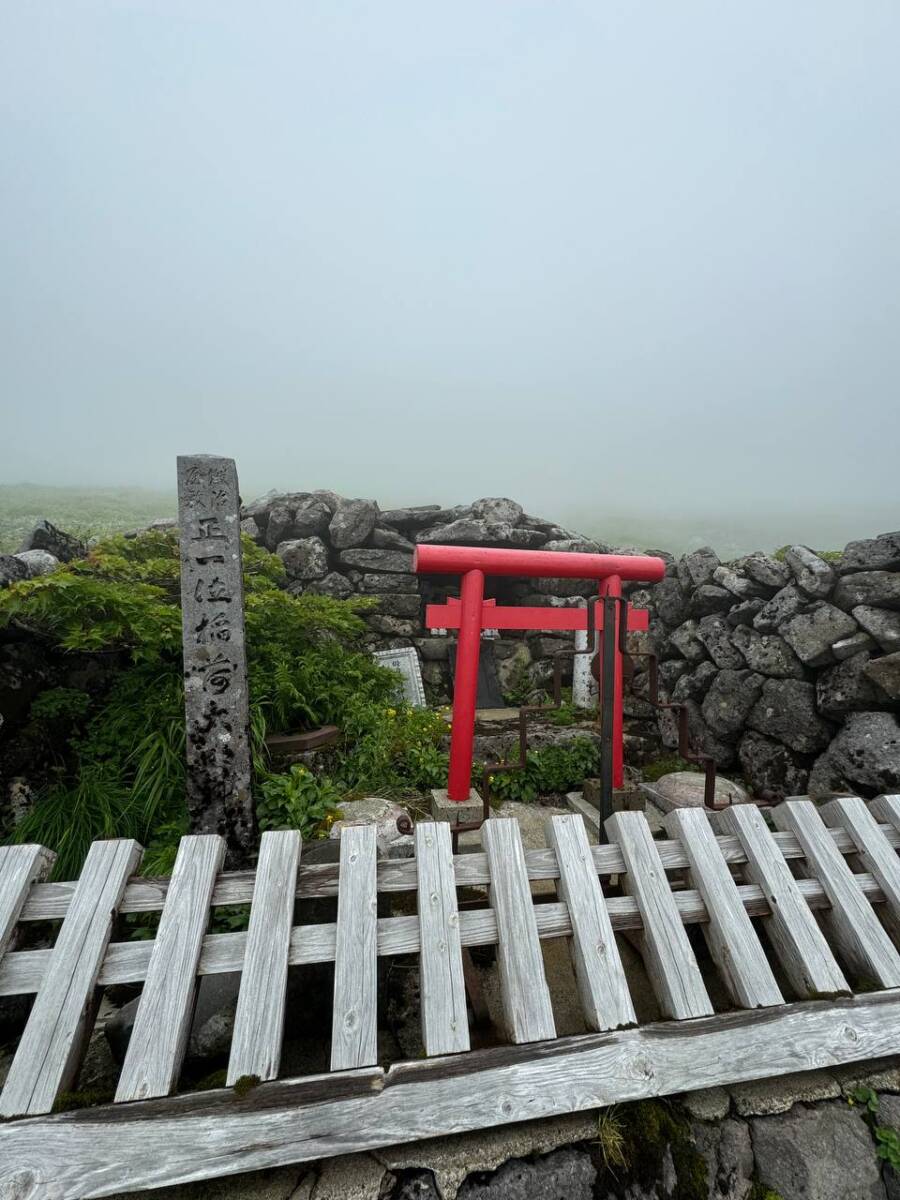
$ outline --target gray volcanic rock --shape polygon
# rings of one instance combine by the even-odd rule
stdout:
[[[740,574],[732,568],[721,565],[715,569],[713,576],[713,583],[725,589],[740,600],[765,595],[766,591],[751,579]]]
[[[340,550],[362,545],[373,531],[379,514],[379,509],[376,501],[363,499],[341,499],[328,526],[329,537],[333,547]]]
[[[18,552],[15,556],[27,569],[29,577],[33,578],[51,573],[60,566],[60,560],[48,551],[36,549]]]
[[[744,726],[751,710],[761,695],[763,684],[763,677],[748,670],[722,669],[711,685],[702,704],[702,715],[708,726],[715,734],[727,738],[736,736]]]
[[[695,590],[690,601],[690,611],[692,616],[701,617],[717,613],[723,613],[732,607],[734,600],[734,595],[724,588],[711,584],[703,584]]]
[[[244,517],[240,523],[241,532],[246,534],[256,543],[262,545],[264,542],[264,536],[263,531],[254,518],[250,517]]]
[[[398,574],[382,574],[372,573],[362,575],[357,582],[359,592],[366,594],[391,592],[402,593],[418,594],[418,577],[412,573]]]
[[[684,658],[693,663],[699,663],[708,657],[706,647],[699,637],[699,627],[697,622],[689,619],[671,633],[669,640],[672,645]]]
[[[18,552],[33,550],[43,550],[48,552],[61,562],[67,562],[84,557],[87,551],[86,543],[75,536],[67,533],[45,520],[40,520],[23,540]]]
[[[720,561],[715,551],[710,547],[704,547],[683,556],[678,560],[677,569],[679,581],[686,592],[691,592],[703,585],[711,582],[716,568],[720,565]]]
[[[798,1103],[786,1113],[751,1120],[752,1141],[755,1153],[757,1175],[764,1187],[789,1200],[885,1200],[878,1159],[872,1152],[872,1139],[859,1108],[849,1108],[845,1101],[811,1108]]]
[[[752,626],[755,619],[764,606],[764,600],[760,598],[752,598],[743,601],[731,607],[726,614],[726,619],[732,627],[747,626]]]
[[[656,611],[663,622],[671,628],[679,625],[686,620],[689,614],[688,599],[678,579],[668,575],[653,588]]]
[[[693,745],[697,750],[714,758],[718,767],[727,769],[735,760],[735,748],[732,743],[714,732],[705,721],[700,705],[694,700],[689,700],[684,703],[688,716],[688,730]]]
[[[471,507],[472,516],[480,520],[496,522],[505,522],[512,526],[518,525],[523,517],[523,507],[515,501],[506,497],[493,498],[489,497],[480,499],[474,502]]]
[[[791,679],[768,679],[763,686],[761,696],[749,713],[747,724],[754,729],[801,753],[815,753],[829,744],[832,728],[818,714],[815,703],[815,686],[809,683]]]
[[[353,587],[347,578],[339,573],[332,571],[319,580],[314,581],[304,585],[299,582],[289,586],[288,590],[294,592],[306,591],[314,594],[327,595],[339,599],[346,599],[353,594]]]
[[[895,714],[884,712],[850,713],[826,752],[816,762],[810,777],[810,794],[819,794],[837,787],[869,795],[900,792],[900,725]]]
[[[27,565],[19,557],[12,555],[0,555],[0,588],[6,587],[13,583],[25,580],[30,577],[30,571]]]
[[[369,540],[372,546],[379,549],[398,549],[412,551],[415,545],[396,530],[377,527],[373,530]]]
[[[550,551],[599,554],[609,552],[609,547],[605,544],[589,538],[567,537],[547,540],[543,545],[543,549]]]
[[[839,608],[825,602],[817,602],[809,611],[798,613],[783,623],[780,628],[781,635],[794,651],[799,659],[807,666],[822,666],[834,660],[832,648],[835,643],[850,636],[858,630],[855,620]]]
[[[859,624],[878,644],[882,650],[889,653],[900,649],[900,614],[888,609],[859,605],[852,610],[852,615]]]
[[[885,656],[873,659],[866,663],[864,670],[868,679],[876,685],[890,701],[896,704],[900,699],[900,651]]]
[[[372,598],[378,600],[378,611],[386,615],[410,618],[421,616],[422,602],[418,595],[402,594],[389,592],[384,594],[374,594]]]
[[[859,605],[889,609],[900,610],[900,572],[874,571],[867,571],[842,576],[834,590],[833,601],[835,605],[848,611]]]
[[[804,667],[794,652],[784,639],[775,634],[761,634],[749,626],[743,625],[735,629],[732,635],[732,643],[742,654],[747,665],[750,669],[763,675],[779,678],[804,678]]]
[[[281,499],[268,510],[268,518],[265,530],[265,545],[271,551],[276,551],[279,544],[288,539],[293,525],[294,507]]]
[[[870,635],[863,630],[859,630],[858,632],[835,643],[832,647],[832,651],[836,660],[840,662],[863,651],[872,651],[876,649],[876,642]],[[895,618],[897,622],[898,632],[900,632],[900,618]],[[888,616],[895,616],[885,610],[876,610],[886,612]],[[856,611],[852,614],[859,621]]]
[[[344,567],[356,568],[364,572],[385,572],[409,575],[412,571],[413,555],[406,551],[360,548],[353,548],[339,553],[339,561]]]
[[[471,544],[499,547],[538,548],[545,543],[545,536],[537,530],[517,529],[507,522],[478,520],[474,518],[461,518],[445,525],[441,525],[416,533],[417,542],[427,544],[467,545]]]
[[[324,536],[328,530],[332,517],[330,509],[321,497],[310,496],[299,499],[293,510],[293,515],[290,527],[290,535],[294,538],[300,538],[312,536]]]
[[[791,572],[786,563],[780,561],[773,556],[758,551],[745,557],[742,563],[744,572],[757,583],[765,587],[776,591],[788,585],[791,579]]]
[[[677,702],[683,702],[689,699],[702,700],[720,670],[710,660],[699,663],[695,670],[682,674],[677,680],[671,692],[671,699]]]
[[[870,659],[869,652],[862,652],[820,673],[816,682],[817,707],[822,715],[838,720],[850,712],[877,709],[885,706],[887,698],[869,676],[866,669]]]
[[[438,505],[425,505],[381,511],[379,518],[382,524],[408,531],[412,531],[426,527],[431,524],[446,523],[452,519],[448,510],[444,510]]]
[[[876,538],[853,541],[847,544],[837,567],[839,573],[844,574],[859,571],[900,571],[900,531],[878,535]]]
[[[776,632],[783,623],[805,608],[809,603],[809,599],[793,583],[778,592],[762,607],[753,621],[754,628],[764,633]]]
[[[781,799],[786,796],[805,794],[808,782],[809,772],[802,759],[782,744],[749,729],[741,739],[738,749],[738,756],[742,770],[754,795],[762,799]]]
[[[297,580],[312,580],[324,578],[329,569],[327,548],[320,538],[313,537],[286,541],[278,545],[276,552],[283,562],[289,578]]]
[[[745,666],[742,654],[732,643],[732,628],[723,617],[714,615],[704,617],[698,622],[697,635],[712,659],[718,667],[737,669]]]
[[[676,685],[684,675],[690,672],[690,666],[684,659],[679,658],[668,660],[660,663],[658,669],[658,682],[661,698],[672,697]]]
[[[824,560],[807,547],[799,545],[795,545],[788,548],[785,555],[785,561],[795,576],[799,589],[812,598],[822,599],[829,595],[834,584],[835,576],[834,569]]]
[[[261,530],[264,530],[268,520],[269,512],[280,495],[276,489],[272,489],[263,496],[256,499],[250,503],[241,507],[240,514],[242,519],[253,519]]]

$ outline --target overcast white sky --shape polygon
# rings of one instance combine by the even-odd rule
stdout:
[[[229,3],[222,0],[5,0],[0,58],[0,392],[3,408],[0,477],[8,482],[172,485],[179,451],[234,455],[245,489],[330,487],[390,504],[510,494],[550,516],[624,509],[740,520],[751,512],[816,514],[899,527],[900,186],[900,6],[887,0],[612,3],[594,0]]]

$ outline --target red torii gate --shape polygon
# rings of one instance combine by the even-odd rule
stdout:
[[[434,545],[417,545],[414,557],[415,573],[462,575],[460,600],[426,607],[426,628],[459,629],[454,686],[453,718],[447,798],[460,805],[470,801],[477,686],[481,631],[486,628],[572,631],[591,628],[586,608],[502,607],[484,599],[484,575],[593,579],[598,581],[600,602],[595,602],[593,626],[603,638],[601,690],[604,723],[612,746],[611,786],[619,789],[623,785],[622,654],[625,632],[648,629],[647,610],[634,610],[622,597],[622,581],[657,582],[665,575],[665,563],[659,557]],[[619,610],[627,610],[627,624],[623,629]],[[614,635],[607,640],[608,629]]]

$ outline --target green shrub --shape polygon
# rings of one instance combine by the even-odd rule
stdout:
[[[322,835],[328,818],[335,815],[342,795],[329,778],[316,776],[303,764],[293,764],[286,775],[271,774],[262,781],[256,806],[256,812],[260,830],[264,832],[270,829],[298,829],[305,840]]]
[[[559,794],[582,786],[584,779],[596,774],[600,764],[600,751],[596,741],[586,737],[577,737],[566,743],[527,751],[525,768],[519,771],[495,773],[489,777],[492,796],[500,800],[530,802],[545,794]]]

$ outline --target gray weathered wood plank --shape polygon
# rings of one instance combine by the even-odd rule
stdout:
[[[152,946],[146,977],[115,1096],[117,1103],[168,1095],[176,1086],[187,1044],[196,993],[199,958],[210,915],[210,896],[225,854],[225,841],[217,835],[192,835],[181,840],[166,901]]]
[[[420,926],[420,1002],[423,1042],[428,1056],[461,1052],[470,1048],[458,909],[450,828],[447,822],[419,822],[415,828],[415,857],[418,873],[418,915]]]
[[[301,850],[301,835],[295,830],[267,831],[262,836],[235,1018],[226,1082],[230,1087],[243,1077],[256,1077],[263,1081],[277,1078],[283,1040],[288,964],[295,898],[296,876]]]
[[[71,881],[34,884],[20,915],[22,921],[62,919],[65,915],[75,886]],[[143,913],[161,911],[169,882],[164,878],[144,878],[129,881],[119,911],[123,913]],[[338,895],[338,864],[323,863],[305,864],[301,861],[297,885],[297,899]],[[249,903],[253,895],[254,871],[222,873],[217,881],[211,902],[213,907]],[[381,860],[377,867],[378,892],[415,892],[417,885],[415,862],[409,860]],[[485,853],[466,853],[455,858],[457,888],[489,884],[490,878]],[[526,869],[530,880],[553,880],[558,878],[556,859],[551,850],[534,849],[526,851]],[[616,845],[601,845],[590,848],[596,869],[602,877],[624,872],[624,861]],[[666,870],[686,869],[689,865],[679,841],[661,840],[655,843]],[[728,864],[745,864],[746,856],[737,836],[718,836],[720,850]],[[785,859],[803,858],[803,853],[794,835],[775,833],[775,840]],[[849,834],[839,828],[831,831],[837,847],[843,854],[856,853]],[[884,824],[882,833],[894,848],[900,849],[900,829]]]
[[[546,980],[535,915],[534,905],[527,874],[519,824],[514,819],[492,818],[483,824],[481,834],[491,876],[489,899],[496,917],[498,937],[498,960],[504,1020],[508,1036],[513,1043],[529,1042],[555,1038],[556,1033],[549,991]]]
[[[556,853],[560,871],[559,896],[568,909],[573,931],[572,946],[576,978],[587,1028],[598,1031],[623,1027],[637,1022],[615,937],[598,876],[594,869],[584,822],[580,815],[555,815],[545,823],[547,843]]]
[[[624,860],[625,872],[620,882],[625,890],[635,899],[643,921],[643,942],[645,963],[662,1010],[674,1019],[685,1019],[709,1015],[713,1009],[646,818],[640,812],[617,812],[605,821],[607,836],[618,844]]]
[[[722,855],[705,811],[698,808],[681,808],[668,813],[664,821],[667,833],[680,839],[690,863],[689,870],[690,881],[700,891],[710,918],[703,929],[711,955],[733,1000],[743,1008],[765,1007],[784,1003],[782,995],[727,864]]]
[[[884,896],[885,903],[881,916],[896,942],[900,942],[900,861],[895,850],[883,833],[872,812],[859,797],[839,797],[820,807],[819,812],[827,825],[845,830],[852,838],[860,863],[876,880]]]
[[[121,1191],[163,1187],[338,1155],[615,1104],[892,1055],[900,1039],[900,994],[893,991],[831,1001],[810,1001],[770,1009],[719,1015],[681,1024],[666,1022],[610,1033],[584,1035],[549,1043],[472,1052],[463,1071],[458,1057],[402,1064],[385,1073],[381,1070],[262,1084],[237,1101],[231,1089],[0,1124],[0,1195],[58,1200],[92,1200]]]
[[[879,822],[883,822],[893,833],[900,833],[900,794],[881,794],[869,803],[869,809],[872,814]]]
[[[52,852],[39,845],[25,844],[0,847],[0,960],[11,943],[14,931],[32,885],[46,876],[56,857]]]
[[[340,855],[340,881],[335,938],[335,967],[331,1059],[331,1070],[341,1071],[374,1065],[377,1060],[377,929],[376,828],[374,824],[346,826],[341,832]]]
[[[809,799],[787,800],[772,811],[776,827],[792,832],[798,838],[806,853],[806,868],[823,884],[832,906],[823,912],[822,917],[832,943],[848,966],[866,979],[875,980],[882,988],[900,987],[900,957],[871,905],[865,897],[844,857],[838,852],[816,807]]]
[[[98,977],[126,880],[140,861],[141,847],[130,839],[96,842],[91,846],[67,914],[48,959],[48,964],[0,1098],[0,1117],[50,1112],[59,1093],[72,1083],[80,1065],[80,1057],[94,1013]]]
[[[765,926],[787,977],[799,996],[835,994],[849,991],[848,984],[777,844],[757,806],[747,804],[733,806],[722,811],[718,818],[722,826],[740,837],[747,856],[747,875],[763,889],[771,910]]]

